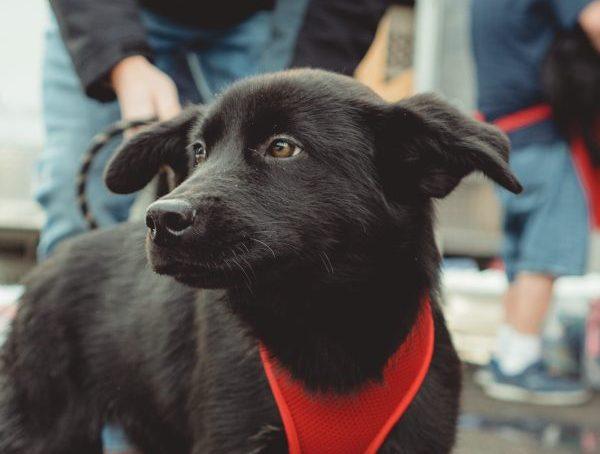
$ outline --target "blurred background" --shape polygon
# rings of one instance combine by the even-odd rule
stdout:
[[[443,280],[446,313],[456,346],[465,362],[466,383],[459,441],[456,452],[468,453],[487,452],[537,453],[600,452],[600,398],[597,394],[590,402],[578,407],[558,408],[501,402],[487,398],[473,382],[472,375],[477,366],[488,362],[503,315],[501,299],[508,283],[498,264],[502,235],[499,205],[492,185],[476,175],[469,178],[449,197],[439,204],[439,242],[445,255]],[[41,71],[43,35],[48,19],[48,8],[43,0],[0,0],[0,315],[7,320],[13,311],[12,303],[19,291],[18,280],[36,263],[35,251],[44,214],[33,198],[31,190],[36,160],[44,144],[41,105]],[[415,6],[391,6],[381,20],[375,40],[354,75],[391,102],[416,92],[435,91],[469,114],[475,112],[475,80],[469,29],[470,0],[419,0]],[[580,372],[583,366],[585,330],[590,305],[600,298],[600,241],[594,236],[591,246],[589,270],[585,276],[560,278],[556,285],[551,312],[544,331],[544,341],[549,347],[549,360],[557,369]],[[588,368],[586,380],[600,386],[597,369]]]

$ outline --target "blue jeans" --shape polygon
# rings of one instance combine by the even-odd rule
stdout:
[[[142,19],[147,29],[149,42],[154,52],[156,66],[171,76],[178,88],[182,102],[208,102],[219,92],[238,79],[263,72],[285,69],[290,60],[298,31],[303,18],[307,0],[280,0],[275,10],[256,13],[242,23],[226,30],[206,30],[182,26],[164,18],[148,12],[142,12]],[[117,102],[100,103],[84,95],[55,21],[52,17],[45,35],[45,52],[43,64],[43,108],[46,134],[45,145],[37,166],[35,186],[35,197],[46,213],[46,221],[41,233],[38,255],[41,260],[47,257],[61,240],[86,231],[87,227],[76,203],[76,179],[82,155],[93,136],[121,117]],[[122,196],[110,193],[103,183],[102,171],[119,141],[115,140],[107,146],[94,162],[90,171],[87,189],[90,208],[102,227],[125,221],[135,197],[131,195]],[[112,427],[102,432],[106,452],[120,452],[127,450],[127,443],[121,431]]]
[[[142,12],[142,19],[147,29],[149,42],[154,52],[156,66],[171,76],[178,87],[182,102],[208,102],[216,94],[238,79],[262,72],[282,69],[288,64],[305,8],[306,0],[280,0],[275,10],[258,12],[234,27],[223,30],[207,30],[183,26],[149,12]],[[69,56],[60,36],[56,22],[53,17],[45,34],[45,52],[43,64],[43,109],[45,125],[45,147],[38,162],[34,186],[35,198],[45,211],[46,220],[41,233],[38,254],[39,259],[47,257],[61,240],[86,231],[87,227],[76,203],[75,181],[82,155],[94,135],[120,118],[118,103],[101,103],[86,97],[81,88]],[[103,184],[102,171],[119,141],[114,139],[95,160],[91,169],[87,188],[90,208],[102,228],[126,220],[135,195],[112,195]]]

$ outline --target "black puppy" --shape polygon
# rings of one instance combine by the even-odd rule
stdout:
[[[210,106],[189,109],[178,117],[137,135],[122,147],[108,167],[105,181],[114,192],[125,193],[141,189],[165,163],[175,169],[183,183],[148,209],[147,230],[140,224],[127,224],[72,240],[31,274],[3,354],[0,412],[0,454],[99,454],[100,430],[107,421],[122,426],[134,444],[145,454],[287,452],[281,420],[258,355],[258,340],[310,392],[350,394],[379,379],[388,358],[406,338],[418,315],[423,295],[430,293],[435,326],[435,347],[429,371],[414,401],[390,433],[380,452],[441,453],[450,451],[454,443],[460,388],[460,366],[437,302],[439,255],[434,241],[432,199],[447,196],[468,173],[479,170],[514,193],[521,187],[507,166],[509,146],[506,137],[491,127],[471,120],[433,96],[417,96],[392,106],[352,79],[320,71],[301,70],[250,79],[234,85]]]
[[[542,78],[545,95],[552,107],[555,120],[566,135],[581,134],[584,140],[592,161],[596,167],[600,167],[600,134],[597,130],[600,126],[600,54],[581,27],[577,25],[574,29],[561,32],[553,44],[544,63],[542,74]]]

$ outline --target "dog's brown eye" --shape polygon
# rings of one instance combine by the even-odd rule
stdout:
[[[194,159],[195,165],[198,165],[207,159],[207,155],[206,149],[202,141],[194,141],[190,146],[194,154]]]
[[[275,158],[289,158],[295,156],[301,152],[301,148],[287,140],[283,139],[275,139],[269,146],[267,150],[268,155]]]

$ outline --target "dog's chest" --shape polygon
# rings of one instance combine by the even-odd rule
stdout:
[[[264,347],[260,352],[256,341],[247,335],[237,320],[224,310],[222,301],[215,303],[207,302],[200,319],[199,359],[195,383],[199,384],[195,398],[199,407],[197,428],[202,426],[203,452],[287,452],[287,441],[292,452],[299,453],[301,444],[298,435],[303,434],[302,443],[311,452],[317,452],[325,439],[327,446],[345,446],[335,452],[372,452],[382,446],[390,431],[400,419],[418,391],[428,370],[433,352],[434,338],[433,320],[428,302],[406,343],[411,348],[399,348],[384,372],[384,384],[367,387],[363,392],[347,397],[327,396],[317,399],[288,379],[287,372],[275,373],[278,367],[270,361]],[[280,414],[287,418],[284,426]],[[292,438],[286,441],[286,434]]]
[[[237,321],[222,307],[222,301],[216,301],[211,292],[207,292],[207,298],[199,314],[199,325],[200,331],[198,359],[194,380],[196,385],[193,389],[193,426],[198,431],[193,435],[197,446],[194,452],[234,453],[238,452],[269,453],[288,452],[282,422],[261,364],[256,343],[246,334]]]

